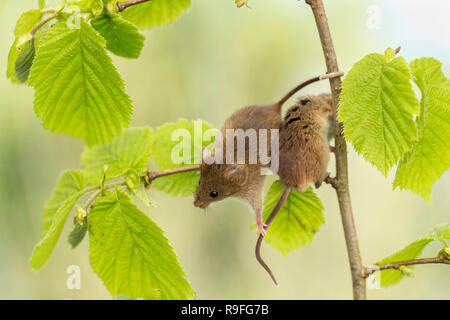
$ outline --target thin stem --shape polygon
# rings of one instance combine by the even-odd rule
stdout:
[[[119,12],[121,12],[128,8],[128,7],[142,3],[150,1],[151,0],[128,0],[130,1],[118,2],[117,5]]]
[[[331,177],[327,176],[329,177],[325,178],[324,182],[331,185],[331,186],[336,189],[340,188],[338,186],[338,182],[336,178]]]
[[[191,171],[195,171],[200,169],[200,165],[195,165],[193,166],[183,167],[172,169],[165,170],[158,172],[148,172],[147,176],[148,180],[148,183],[150,183],[155,179],[165,176],[175,174]]]
[[[116,187],[126,185],[122,178],[117,178],[120,180],[107,184],[103,186],[100,184],[92,186],[86,187],[82,192],[83,195],[95,191],[87,201],[84,207],[87,210],[98,197],[105,191]],[[184,172],[199,170],[200,166],[195,164],[194,166],[183,167],[172,169],[165,170],[158,172],[149,172],[145,175],[140,177],[145,180],[148,185],[155,179],[161,177]]]
[[[366,299],[366,283],[362,273],[363,267],[359,247],[356,229],[354,222],[350,198],[348,182],[347,149],[346,143],[342,133],[342,124],[335,119],[335,145],[336,167],[336,177],[332,184],[335,188],[338,199],[349,259],[351,269],[353,292],[354,299]],[[336,55],[325,11],[322,0],[305,0],[310,6],[314,15],[324,54],[328,73],[339,71]],[[333,106],[337,110],[341,85],[341,79],[338,77],[329,80],[332,94]]]
[[[44,25],[55,18],[59,13],[54,11],[53,13],[44,18],[34,26],[30,32],[30,34],[32,37],[32,38],[34,42],[36,32]]]
[[[446,259],[442,257],[437,257],[433,258],[426,258],[409,260],[405,261],[401,261],[393,263],[378,265],[369,266],[363,269],[363,277],[367,277],[371,274],[377,271],[392,269],[396,269],[397,270],[402,266],[414,265],[425,264],[446,264],[450,265],[450,260]]]
[[[100,185],[97,185],[93,186],[89,186],[85,188],[82,192],[83,196],[84,195],[88,193],[96,190],[100,188]]]
[[[91,11],[90,9],[80,9],[80,11],[75,12],[60,10],[62,11],[56,11],[56,9],[54,8],[49,8],[41,10],[42,15],[43,14],[50,14],[44,18],[37,23],[32,29],[30,32],[31,38],[32,36],[32,41],[34,42],[37,31],[43,26],[61,14],[68,14],[70,15],[75,13],[79,13],[83,14],[92,12]]]
[[[103,190],[99,189],[91,195],[91,196],[87,201],[83,208],[87,211],[86,212],[88,211],[94,202],[103,192]]]
[[[42,9],[41,12],[43,14],[52,13],[56,12],[56,9],[54,8],[45,8],[47,9]]]
[[[83,194],[89,193],[90,192],[95,191],[87,201],[83,208],[87,211],[88,211],[91,206],[100,195],[106,190],[125,185],[125,183],[122,179],[121,181],[109,184],[102,186],[101,184],[86,188],[87,189],[83,190]]]
[[[300,90],[312,83],[322,80],[329,79],[336,77],[339,77],[344,75],[344,73],[340,72],[332,72],[334,73],[329,73],[315,77],[305,81],[294,88],[289,92],[280,100],[277,102],[277,106],[278,104],[280,111],[282,106],[282,105],[295,94]]]

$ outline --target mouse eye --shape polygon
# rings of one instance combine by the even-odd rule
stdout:
[[[308,99],[304,99],[300,101],[301,105],[303,106],[310,102],[310,100]]]
[[[210,197],[212,198],[216,198],[218,196],[218,192],[217,191],[213,191],[210,193]]]

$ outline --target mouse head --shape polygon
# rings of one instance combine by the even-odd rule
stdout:
[[[331,99],[331,95],[327,94],[323,94],[318,96],[303,96],[298,99],[298,105],[305,110],[311,111],[317,114],[322,118],[328,119],[333,118],[334,114],[334,110]]]
[[[216,202],[237,194],[243,189],[247,182],[248,178],[248,169],[245,165],[233,164],[215,164],[217,163],[208,164],[203,161],[200,167],[200,178],[198,187],[194,195],[194,206],[201,208],[207,208],[212,202]]]

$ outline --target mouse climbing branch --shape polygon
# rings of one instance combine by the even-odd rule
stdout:
[[[363,274],[363,266],[361,258],[350,198],[348,182],[347,147],[343,135],[342,124],[335,120],[335,146],[336,168],[336,177],[329,181],[336,191],[338,199],[345,237],[351,270],[354,299],[366,299],[366,283]],[[311,7],[319,34],[328,72],[338,72],[339,70],[335,51],[329,27],[327,18],[322,0],[305,0],[307,4]],[[330,84],[333,101],[333,107],[337,110],[341,85],[341,78],[330,78]]]

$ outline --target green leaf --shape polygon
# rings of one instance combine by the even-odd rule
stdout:
[[[450,247],[447,247],[443,249],[443,253],[445,253],[445,254],[448,260],[449,258],[450,260]]]
[[[66,7],[68,3],[68,1],[70,2],[70,0],[67,0],[63,0],[56,6],[55,11],[59,13],[63,11]]]
[[[46,0],[38,0],[38,6],[40,10],[41,8],[41,10],[45,8],[46,6]]]
[[[34,107],[37,114],[43,121],[43,126],[55,133],[63,133],[84,139],[89,146],[106,142],[121,133],[122,127],[128,126],[132,109],[130,100],[124,91],[124,84],[112,63],[104,48],[105,42],[83,18],[80,22],[80,28],[69,28],[65,20],[61,19],[47,32],[37,48],[37,54],[30,74],[29,81],[36,89]]]
[[[433,229],[429,231],[428,236],[440,239],[440,240],[445,239],[450,239],[450,227],[448,223],[441,223],[433,228]]]
[[[384,53],[385,61],[388,63],[392,61],[396,56],[395,50],[391,48],[387,48]]]
[[[450,238],[450,229],[449,224],[445,223],[435,227],[429,232],[427,236],[416,240],[401,250],[382,260],[376,263],[376,265],[380,265],[415,259],[421,255],[424,248],[430,243],[434,241],[443,241]],[[392,269],[376,272],[374,275],[376,283],[379,283],[381,287],[392,285],[398,283],[405,275],[403,271]],[[412,271],[414,266],[408,266],[406,269]]]
[[[130,169],[127,173],[125,179],[125,183],[128,188],[129,191],[134,195],[141,182],[140,180],[141,180],[140,174],[135,170],[134,169]]]
[[[99,16],[103,13],[104,7],[104,0],[92,0],[91,11],[94,17],[98,17]]]
[[[40,10],[36,9],[32,9],[34,10],[29,10],[23,13],[20,17],[17,22],[14,30],[14,34],[17,40],[18,38],[25,36],[29,33],[36,24],[39,23],[42,18],[42,14]]]
[[[123,19],[118,15],[103,14],[103,15],[90,21],[92,25],[106,40],[106,48],[113,53],[119,56],[130,58],[138,58],[144,45],[145,37],[141,34],[136,26],[129,22]]]
[[[422,94],[421,103],[421,111],[416,121],[419,129],[419,139],[414,145],[413,150],[405,155],[400,162],[397,171],[393,186],[402,189],[408,189],[422,196],[426,201],[430,202],[432,185],[440,178],[442,174],[450,168],[450,150],[449,146],[450,136],[450,82],[441,70],[442,63],[432,58],[422,58],[412,61],[411,68],[414,76],[414,80],[420,89]]]
[[[291,191],[283,206],[280,210],[270,226],[265,240],[271,245],[285,255],[312,241],[315,234],[325,221],[323,214],[324,206],[311,187],[303,193],[296,191]],[[265,221],[273,210],[281,196],[284,188],[280,181],[275,181],[270,188],[265,198],[264,203],[263,217]]]
[[[43,222],[43,234],[45,234],[39,243],[34,247],[30,263],[31,268],[37,270],[43,267],[49,258],[59,238],[67,218],[73,207],[78,200],[85,192],[81,190],[85,187],[85,181],[82,175],[79,171],[65,171],[62,175],[58,182],[51,199],[47,202],[44,213]],[[49,225],[50,217],[52,217],[50,227]]]
[[[194,292],[186,278],[184,273],[171,246],[160,228],[131,202],[131,198],[119,189],[115,192],[108,192],[105,196],[98,199],[89,215],[90,260],[92,268],[103,281],[107,288],[114,297],[119,294],[128,296],[134,299],[140,298],[149,299],[155,299],[155,289],[160,291],[162,299],[194,299]]]
[[[7,74],[7,79],[11,79],[12,83],[21,83],[15,72],[15,64],[18,54],[19,56],[19,51],[16,46],[17,42],[15,41],[11,47],[8,55]]]
[[[153,0],[145,3],[131,6],[121,13],[123,17],[136,25],[140,28],[149,28],[155,26],[173,23],[183,12],[189,8],[190,4],[190,0]]]
[[[343,123],[345,138],[352,143],[356,151],[377,168],[386,176],[388,172],[412,146],[417,137],[417,130],[414,120],[414,115],[419,111],[419,104],[412,88],[410,71],[407,63],[403,57],[396,57],[388,63],[384,55],[374,53],[366,56],[354,65],[343,81],[338,114],[339,120]]]
[[[146,189],[144,183],[141,182],[138,187],[134,195],[137,198],[146,206],[149,207],[155,207],[155,205],[149,197]]]
[[[161,300],[161,295],[159,290],[158,289],[154,289],[152,293],[149,294],[153,294],[149,300]],[[132,298],[128,296],[121,294],[117,294],[119,295],[113,296],[113,300],[132,300]]]
[[[248,4],[248,0],[235,0],[235,5],[236,3],[237,8],[240,8],[244,6],[245,4],[245,7],[250,8],[251,8]]]
[[[86,187],[86,179],[81,171],[75,171],[69,170],[63,172],[60,176],[56,185],[53,191],[51,198],[46,202],[42,219],[42,227],[41,236],[43,237],[46,235],[50,228],[54,219],[55,215],[58,210],[67,200],[81,191]]]
[[[199,120],[191,122],[185,119],[181,119],[175,123],[167,123],[162,126],[157,128],[155,132],[155,141],[153,145],[153,159],[159,168],[159,170],[163,170],[194,165],[200,161],[202,147],[209,145],[212,141],[202,141],[202,135],[208,130],[213,128],[206,122]],[[191,171],[167,176],[156,179],[152,184],[153,188],[173,196],[190,196],[195,190],[198,184],[199,176],[198,171]],[[182,163],[174,163],[173,153],[177,156],[187,157]],[[186,147],[185,151],[190,153],[184,156],[182,146]],[[196,127],[198,132],[196,133]]]
[[[140,173],[143,171],[149,162],[153,138],[153,134],[150,128],[146,127],[144,128],[133,128],[124,130],[121,136],[115,138],[111,141],[105,144],[92,147],[85,149],[82,155],[82,163],[84,167],[84,172],[87,178],[89,184],[99,184],[103,171],[104,164],[109,166],[106,172],[107,180],[119,177],[125,175],[131,168]]]
[[[29,33],[36,24],[39,23],[42,17],[42,13],[38,10],[30,10],[23,13],[18,20],[15,27],[14,33],[15,37],[15,41],[11,47],[8,55],[7,76],[14,83],[21,83],[15,72],[16,60],[20,52],[19,43],[23,48],[23,44],[28,42],[30,39]]]
[[[23,47],[20,51],[15,62],[15,72],[18,79],[22,82],[27,81],[29,74],[35,55],[35,48],[30,39]]]
[[[93,4],[93,0],[68,0],[67,3],[68,6],[76,5],[77,6],[81,9],[89,9],[91,8]]]
[[[84,224],[75,223],[74,229],[71,232],[68,237],[68,241],[69,243],[72,247],[72,249],[74,249],[81,243],[85,236],[88,228],[87,220],[86,218]]]

